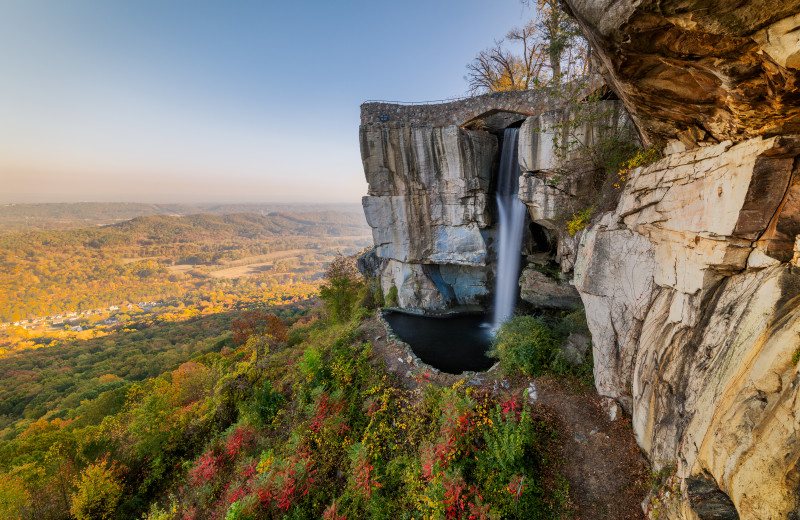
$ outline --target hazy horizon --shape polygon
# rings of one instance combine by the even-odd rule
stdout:
[[[209,207],[222,206],[306,206],[317,207],[340,206],[361,206],[361,202],[346,201],[344,202],[329,202],[281,201],[228,202],[224,201],[208,201],[190,202],[168,201],[131,201],[111,200],[107,201],[87,200],[82,201],[61,201],[39,202],[6,202],[0,201],[0,207],[19,206],[58,205],[97,204],[99,205],[118,204],[165,206]]]
[[[0,85],[0,199],[3,203],[100,202],[191,203],[212,200],[224,203],[281,202],[358,202],[367,191],[358,146],[359,105],[367,99],[422,101],[464,95],[466,66],[478,52],[503,36],[512,26],[524,24],[527,10],[516,0],[499,3],[478,0],[412,1],[400,6],[368,2],[280,4],[249,2],[225,5],[207,1],[129,2],[31,0],[24,2],[0,2],[0,59],[4,65],[4,80]]]

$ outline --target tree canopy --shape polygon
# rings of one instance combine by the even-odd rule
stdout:
[[[585,74],[587,70],[589,49],[588,44],[581,35],[576,23],[561,7],[558,0],[522,0],[522,4],[534,6],[535,17],[523,27],[511,29],[502,40],[495,41],[493,46],[479,52],[473,61],[467,65],[468,72],[465,78],[473,95],[496,91],[525,90],[549,84],[557,84]]]

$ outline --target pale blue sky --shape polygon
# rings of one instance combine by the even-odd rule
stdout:
[[[518,0],[440,0],[308,2],[159,0],[0,0],[0,202],[113,201],[170,202],[287,202],[310,201],[357,202],[366,190],[358,147],[359,104],[368,99],[422,101],[466,94],[465,67],[475,55],[531,16]]]

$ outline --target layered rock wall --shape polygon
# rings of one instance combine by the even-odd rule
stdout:
[[[800,345],[800,271],[786,262],[793,257],[793,244],[787,237],[800,234],[798,184],[800,136],[785,136],[716,145],[674,154],[649,167],[634,170],[615,211],[606,214],[583,234],[575,272],[575,284],[582,296],[594,342],[595,378],[599,393],[617,398],[631,411],[637,441],[657,464],[676,463],[681,479],[707,474],[731,500],[741,518],[784,518],[799,505],[795,468],[800,458],[800,440],[796,428],[798,374],[790,359]],[[690,502],[684,502],[679,517],[694,518]]]
[[[493,177],[498,159],[498,140],[505,126],[522,123],[520,157],[530,161],[544,153],[552,157],[554,144],[549,133],[540,138],[537,128],[544,114],[550,114],[548,121],[576,116],[564,108],[566,100],[546,90],[502,92],[441,104],[408,106],[374,102],[362,105],[362,124],[360,128],[361,153],[370,194],[363,199],[365,214],[372,229],[375,245],[370,272],[379,277],[385,293],[397,287],[399,307],[426,310],[444,310],[459,306],[486,305],[494,280],[494,182]],[[578,301],[577,293],[567,283],[555,289],[562,292],[559,307],[575,305]],[[524,293],[531,294],[545,290],[535,274],[531,272]],[[575,129],[581,139],[592,138],[593,126],[584,124]]]
[[[797,28],[800,24],[800,0],[565,0],[603,65],[606,79],[634,116],[649,144],[678,138],[691,146],[699,142],[717,142],[800,132],[800,76],[798,72],[800,57]]]
[[[574,280],[583,300],[594,341],[595,377],[600,393],[618,398],[632,414],[637,439],[656,466],[675,464],[681,494],[661,504],[660,518],[800,518],[800,452],[797,354],[800,350],[800,280],[793,243],[800,230],[799,158],[800,148],[799,40],[800,2],[793,0],[764,1],[670,0],[615,1],[565,0],[604,65],[604,75],[632,115],[647,143],[666,144],[667,158],[646,168],[632,171],[617,208],[600,216],[581,237]]]
[[[391,122],[362,126],[360,133],[362,159],[369,184],[369,195],[362,200],[367,221],[372,228],[377,257],[382,260],[378,269],[384,291],[388,293],[393,286],[397,288],[400,306],[439,310],[455,305],[476,304],[487,292],[487,248],[483,231],[491,223],[487,199],[497,147],[497,138],[486,132],[464,130],[456,126],[433,127]]]
[[[800,518],[800,403],[798,399],[800,340],[800,255],[794,243],[800,231],[800,134],[800,96],[798,88],[800,0],[766,2],[566,0],[606,67],[604,74],[621,99],[597,110],[602,117],[583,119],[546,95],[531,95],[527,106],[488,107],[493,97],[445,107],[362,106],[361,150],[370,191],[363,204],[377,245],[369,263],[386,291],[397,286],[401,306],[438,310],[482,301],[492,285],[492,170],[497,151],[497,135],[480,130],[480,118],[507,109],[517,115],[493,120],[493,125],[506,125],[523,116],[519,153],[522,170],[519,195],[528,207],[533,233],[525,247],[528,263],[521,280],[523,296],[539,305],[570,306],[578,289],[592,334],[597,391],[619,400],[631,415],[638,441],[656,467],[674,464],[680,493],[660,502],[659,517],[679,519],[742,518],[753,519]],[[666,144],[664,160],[628,173],[617,204],[599,208],[589,228],[573,237],[563,231],[564,212],[584,208],[598,186],[589,150],[612,134],[635,138],[631,120],[646,144]],[[584,145],[563,154],[569,138]],[[552,277],[554,260],[562,275]]]
[[[546,112],[529,118],[521,125],[519,154],[520,166],[523,174],[520,180],[519,197],[527,206],[532,222],[552,231],[556,236],[558,250],[555,258],[564,273],[573,271],[578,242],[566,233],[564,223],[574,211],[580,210],[593,203],[599,188],[595,175],[603,165],[597,163],[600,149],[630,143],[638,143],[638,134],[622,102],[617,100],[578,104]]]
[[[520,166],[523,173],[520,179],[519,198],[526,204],[532,223],[543,228],[554,245],[550,259],[560,270],[559,277],[546,276],[537,264],[538,258],[531,258],[520,279],[521,298],[539,308],[569,308],[581,305],[579,295],[571,283],[572,273],[577,256],[578,240],[566,231],[565,223],[574,213],[594,203],[602,181],[601,150],[638,143],[638,134],[621,101],[610,100],[589,103],[575,104],[527,118],[521,127],[519,153]]]

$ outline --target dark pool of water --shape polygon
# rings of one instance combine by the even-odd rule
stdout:
[[[485,355],[491,345],[492,335],[488,316],[477,314],[466,314],[443,317],[434,317],[420,316],[396,312],[389,312],[384,315],[395,334],[408,344],[417,356],[424,362],[444,372],[455,374],[459,374],[465,371],[481,371],[490,368],[495,361]]]

